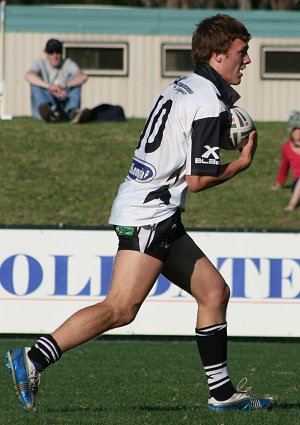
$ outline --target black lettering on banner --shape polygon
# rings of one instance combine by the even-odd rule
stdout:
[[[137,149],[141,146],[141,143],[145,135],[150,124],[151,124],[150,130],[145,146],[145,153],[151,153],[155,151],[160,147],[164,130],[165,128],[166,122],[172,106],[172,100],[170,99],[166,101],[163,105],[159,105],[164,96],[160,96],[150,114],[143,131],[141,134],[139,143]],[[157,122],[161,119],[159,127],[157,127]],[[148,141],[153,138],[153,141]]]

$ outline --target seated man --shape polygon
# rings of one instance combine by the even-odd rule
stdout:
[[[61,121],[70,121],[74,123],[80,122],[82,113],[80,112],[81,96],[81,85],[87,80],[87,76],[82,72],[77,64],[70,59],[62,59],[62,43],[58,40],[54,39],[50,39],[46,44],[44,52],[46,57],[34,61],[30,69],[26,74],[25,78],[30,83],[31,89],[31,98],[32,116],[37,119],[43,119],[49,123],[55,123]]]

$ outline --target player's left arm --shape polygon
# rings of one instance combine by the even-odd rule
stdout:
[[[229,163],[219,166],[218,174],[214,175],[186,175],[186,181],[189,188],[192,192],[198,192],[221,184],[227,181],[239,173],[247,169],[251,164],[255,154],[257,144],[257,140],[256,131],[252,131],[249,136],[249,139],[247,143],[240,151],[239,157],[235,160]]]

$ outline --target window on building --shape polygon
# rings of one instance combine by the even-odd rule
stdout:
[[[87,75],[119,76],[128,76],[128,43],[76,43],[64,42],[64,56],[74,60]]]
[[[192,72],[194,67],[193,66],[191,58],[191,49],[190,44],[162,44],[162,51],[161,49],[162,57],[162,77],[177,77],[186,73]]]
[[[264,79],[300,79],[300,46],[261,46],[261,77]]]

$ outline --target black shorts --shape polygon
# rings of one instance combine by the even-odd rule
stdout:
[[[177,212],[172,216],[156,224],[143,226],[139,227],[115,225],[114,228],[119,239],[119,243],[118,250],[131,250],[145,253],[164,262],[167,260],[172,243],[186,234],[184,227],[181,221],[181,214],[178,209]]]

